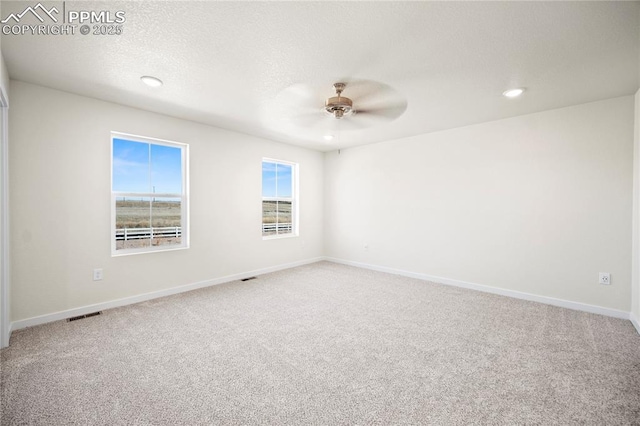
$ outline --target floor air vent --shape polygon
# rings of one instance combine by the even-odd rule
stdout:
[[[252,277],[250,277],[241,279],[242,282],[247,281],[252,280],[257,278],[254,276]]]
[[[91,313],[74,317],[69,318],[68,317],[67,322],[75,321],[78,320],[95,316],[100,315],[101,315],[101,312],[99,311],[97,312]]]

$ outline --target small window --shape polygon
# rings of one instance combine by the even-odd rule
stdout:
[[[297,235],[297,199],[296,195],[297,183],[297,164],[277,160],[263,159],[262,166],[262,237],[293,236]]]
[[[188,219],[187,180],[188,146],[184,144],[121,134],[112,132],[112,255],[128,254],[188,247]]]

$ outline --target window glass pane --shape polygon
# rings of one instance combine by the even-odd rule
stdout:
[[[262,164],[262,197],[276,197],[276,163],[264,162]]]
[[[146,247],[150,246],[150,220],[151,198],[145,197],[116,197],[116,250]]]
[[[181,157],[182,151],[180,148],[161,145],[151,144],[150,162],[151,174],[151,193],[178,194],[182,194],[182,161]]]
[[[277,215],[278,219],[277,220],[278,225],[277,230],[277,234],[284,234],[292,232],[292,203],[289,201],[277,201],[277,208],[278,210]]]
[[[153,246],[181,244],[181,200],[178,198],[153,198],[151,202],[151,221],[153,234],[153,238],[151,244]]]
[[[262,200],[262,210],[263,236],[271,235],[275,235],[277,230],[277,201],[272,201]]]
[[[149,179],[149,144],[113,138],[113,173],[112,190],[118,192],[150,192]]]
[[[277,164],[277,197],[292,197],[292,165]]]

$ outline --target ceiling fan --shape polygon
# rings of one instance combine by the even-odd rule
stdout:
[[[354,80],[347,82],[337,82],[332,85],[336,95],[325,99],[326,93],[325,85],[312,86],[301,84],[290,86],[281,92],[277,97],[278,108],[280,117],[284,117],[286,121],[298,128],[330,130],[356,130],[391,122],[403,114],[407,107],[407,101],[400,93],[386,84],[370,80]],[[348,92],[348,97],[343,94]]]

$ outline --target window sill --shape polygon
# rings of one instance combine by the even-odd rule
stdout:
[[[146,248],[138,249],[119,250],[115,252],[112,251],[111,257],[118,257],[134,255],[154,253],[163,252],[183,250],[189,249],[188,244],[183,246],[161,247]]]
[[[300,235],[296,234],[290,233],[292,234],[283,234],[267,236],[263,236],[262,239],[265,240],[274,240],[291,238],[295,238],[299,236]]]

